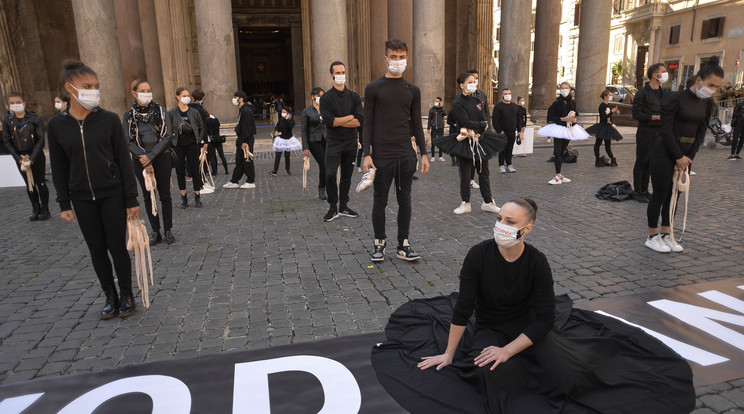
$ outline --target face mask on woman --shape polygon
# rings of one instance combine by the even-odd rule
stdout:
[[[471,83],[466,85],[466,89],[467,93],[472,94],[476,92],[477,90],[477,84],[475,83]]]
[[[314,102],[319,105],[320,101],[320,96],[318,96],[314,98]]]
[[[100,104],[101,94],[99,89],[87,89],[79,90],[71,84],[70,85],[78,94],[78,96],[72,95],[84,108],[88,110],[92,110]]]
[[[180,103],[185,104],[183,105],[188,105],[191,101],[191,100],[190,96],[184,96],[179,99]]]
[[[566,97],[570,94],[570,89],[560,89],[560,92],[561,96],[565,98]]]
[[[58,109],[56,110],[61,111],[63,109],[64,109],[65,104],[62,102],[55,102],[55,109]]]
[[[698,98],[705,99],[709,98],[713,95],[714,91],[714,90],[709,88],[702,84],[701,84],[697,86],[696,90],[696,94]]]
[[[528,226],[528,225],[518,228],[504,224],[500,222],[496,222],[494,229],[494,238],[497,244],[501,247],[505,248],[509,248],[515,246],[519,242],[522,237],[520,230],[521,230]]]
[[[152,100],[152,93],[142,93],[138,92],[137,95],[137,99],[142,106],[145,106],[149,104]]]

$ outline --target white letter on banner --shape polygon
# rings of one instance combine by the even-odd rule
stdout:
[[[0,402],[0,413],[7,414],[20,414],[42,396],[45,393],[39,393],[35,394],[31,394],[15,397],[5,399]]]
[[[744,335],[743,335],[712,320],[725,322],[744,327],[744,316],[732,314],[698,306],[663,299],[647,303],[677,318],[686,323],[694,326],[737,348],[744,350]]]
[[[191,409],[191,395],[187,386],[181,381],[170,376],[154,375],[148,375],[121,379],[96,388],[79,397],[58,412],[58,414],[86,414],[91,413],[103,403],[112,398],[129,393],[143,393],[148,395],[152,400],[153,405],[152,414],[188,414]]]
[[[631,326],[639,328],[662,342],[676,352],[682,357],[686,359],[697,363],[703,366],[708,366],[728,361],[729,359],[682,342],[640,325],[632,323],[626,320],[600,310],[596,311],[598,313],[616,319]]]
[[[321,384],[325,399],[324,404],[318,414],[333,414],[358,413],[361,407],[361,392],[354,376],[344,365],[334,360],[324,357],[304,355],[299,355],[252,362],[239,363],[235,365],[235,370],[233,400],[233,414],[271,414],[268,375],[274,373],[292,371],[301,371],[309,373],[315,376]]]
[[[698,295],[705,297],[705,298],[718,303],[729,308],[737,311],[744,314],[744,301],[741,300],[729,295],[714,290],[703,292]]]

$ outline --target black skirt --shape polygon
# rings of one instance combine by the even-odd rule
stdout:
[[[602,123],[597,123],[587,128],[586,132],[600,139],[605,140],[611,140],[618,141],[623,139],[623,137],[616,128],[612,124]]]
[[[486,131],[480,137],[477,143],[469,139],[458,141],[456,137],[460,134],[458,133],[453,133],[432,139],[432,144],[438,147],[448,154],[476,161],[487,160],[495,156],[506,147],[507,137],[504,135]]]
[[[385,330],[387,341],[372,350],[372,363],[381,384],[401,405],[412,413],[536,413],[688,413],[695,408],[695,392],[692,383],[692,371],[687,362],[662,343],[641,330],[596,313],[573,308],[567,296],[557,298],[555,327],[545,338],[491,371],[488,366],[482,368],[475,366],[473,360],[487,345],[503,346],[518,336],[528,319],[507,323],[497,329],[478,329],[471,318],[452,364],[438,372],[434,367],[422,372],[416,365],[422,357],[442,354],[446,348],[452,312],[457,297],[456,293],[446,297],[410,301],[394,312]]]

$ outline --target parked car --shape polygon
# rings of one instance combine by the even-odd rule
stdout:
[[[611,85],[607,85],[606,88],[611,91],[612,95],[611,101],[619,103],[631,103],[637,90],[635,87],[631,86]]]

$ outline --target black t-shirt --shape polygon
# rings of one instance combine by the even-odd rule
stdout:
[[[510,103],[500,102],[493,108],[492,119],[492,124],[495,132],[500,133],[502,131],[506,134],[514,134],[516,130],[521,129],[519,115],[518,111],[519,107],[516,103]]]
[[[178,111],[180,116],[178,128],[180,132],[178,139],[178,145],[183,146],[192,144],[196,142],[196,138],[193,127],[188,117],[188,112],[183,112],[179,109]]]

